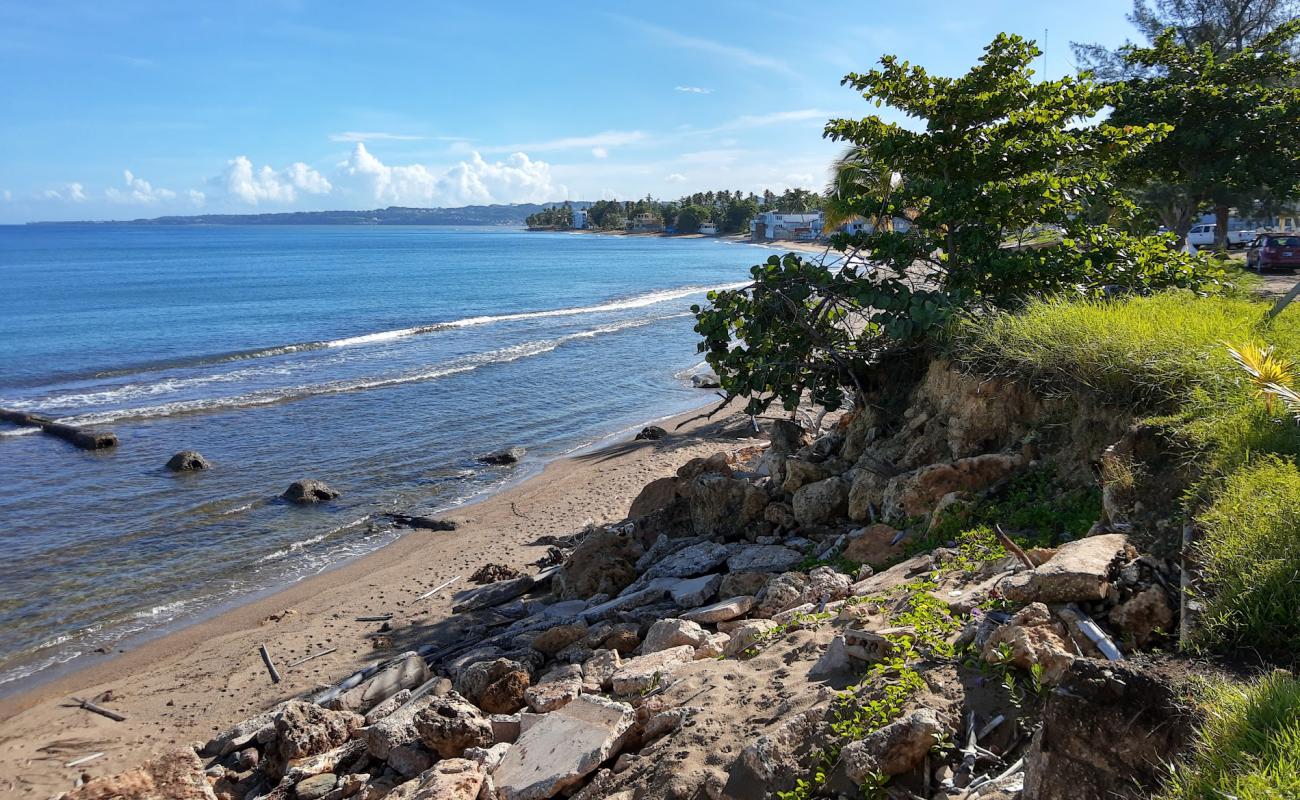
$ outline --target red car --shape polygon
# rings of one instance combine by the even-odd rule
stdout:
[[[1290,234],[1261,234],[1249,247],[1246,257],[1246,266],[1260,272],[1266,269],[1288,268],[1293,270],[1300,267],[1300,235]]]

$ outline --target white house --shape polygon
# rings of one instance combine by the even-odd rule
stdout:
[[[808,214],[785,214],[769,211],[758,214],[750,223],[751,239],[755,241],[780,240],[811,241],[819,237],[822,231],[823,216],[820,212]]]
[[[699,233],[705,235],[717,235],[718,231],[717,225],[712,222],[707,222],[700,224]]]
[[[572,210],[572,223],[571,227],[574,229],[585,229],[587,226],[587,211],[584,209],[578,209],[576,208]]]

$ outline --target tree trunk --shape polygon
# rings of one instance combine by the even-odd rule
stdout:
[[[1215,244],[1216,248],[1224,251],[1227,247],[1227,240],[1229,213],[1230,209],[1225,205],[1215,205],[1215,212],[1216,221]]]

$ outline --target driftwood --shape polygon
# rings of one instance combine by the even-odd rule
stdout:
[[[98,705],[88,700],[74,696],[71,698],[79,708],[99,714],[115,721],[125,721],[127,716]]]
[[[364,667],[329,689],[316,696],[312,701],[318,705],[323,705],[330,700],[358,685],[366,679],[377,673],[381,668],[397,661],[394,659],[389,662],[375,661]]]
[[[64,424],[43,416],[7,409],[0,409],[0,419],[19,425],[39,427],[46,433],[66,441],[82,449],[91,450],[115,447],[119,443],[116,435],[110,432],[88,432],[71,425]]]
[[[356,617],[355,622],[383,622],[391,620],[395,616],[391,613],[386,613],[386,614]]]
[[[491,584],[475,589],[465,590],[456,596],[457,601],[452,610],[458,613],[496,606],[514,599],[549,580],[558,568],[552,567],[531,576],[526,575],[521,577]]]
[[[1019,560],[1031,571],[1035,569],[1035,565],[1027,555],[1002,529],[1000,525],[995,525],[994,527],[997,537],[1002,545]]]
[[[105,752],[97,752],[66,763],[64,767],[72,768],[89,762],[105,755]]]
[[[277,684],[281,681],[281,677],[278,671],[274,665],[268,649],[265,644],[259,644],[259,651],[267,669],[273,684]]]
[[[292,667],[337,651],[337,646],[296,660],[286,665],[286,669]]]
[[[460,576],[455,576],[416,598],[414,602],[418,602],[436,594],[446,588],[460,580]]]

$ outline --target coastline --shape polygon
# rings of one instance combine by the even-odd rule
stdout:
[[[0,788],[41,798],[70,788],[80,773],[112,774],[169,745],[204,740],[218,729],[288,698],[341,679],[369,661],[404,651],[425,630],[450,614],[452,592],[470,587],[469,574],[488,562],[524,569],[547,552],[540,537],[573,533],[587,523],[622,520],[632,499],[649,480],[669,474],[691,457],[709,455],[753,434],[737,404],[711,421],[698,418],[703,408],[681,414],[661,423],[670,435],[661,441],[633,441],[631,433],[550,461],[539,473],[439,516],[459,523],[456,533],[409,532],[381,549],[115,655],[109,655],[50,680],[0,698],[0,775],[22,776]],[[112,691],[105,704],[128,717],[119,723],[63,704],[69,696],[93,698]],[[285,680],[272,685],[256,648],[265,642],[278,662]],[[355,617],[392,612],[392,632],[377,640],[378,623],[355,621]],[[415,604],[418,596],[456,576],[459,583]],[[338,650],[290,669],[287,663],[333,647]],[[95,752],[106,755],[73,770],[64,764]]]
[[[824,254],[829,250],[828,245],[814,242],[801,242],[782,240],[774,240],[770,242],[753,242],[746,234],[731,234],[707,235],[698,233],[688,234],[671,234],[660,232],[631,232],[611,230],[576,229],[563,231],[539,229],[533,232],[544,232],[589,235],[595,236],[634,237],[674,239],[694,239],[713,240],[725,243],[749,245],[763,249],[816,254]]]

